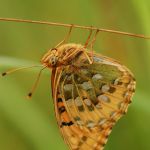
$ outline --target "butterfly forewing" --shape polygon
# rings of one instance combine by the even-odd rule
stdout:
[[[64,139],[68,145],[71,150],[102,150],[105,144],[110,133],[112,128],[120,117],[127,112],[127,109],[133,95],[135,87],[135,81],[131,72],[127,68],[116,61],[107,57],[97,54],[93,54],[86,52],[88,54],[89,58],[93,60],[93,64],[90,64],[85,54],[81,53],[72,60],[69,65],[61,67],[57,67],[57,69],[53,70],[52,77],[52,83],[53,95],[57,120],[59,126]]]

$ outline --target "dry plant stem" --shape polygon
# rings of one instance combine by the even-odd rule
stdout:
[[[39,24],[43,24],[53,26],[51,25],[58,26],[70,27],[73,25],[71,24],[58,23],[54,22],[40,21],[26,20],[22,19],[8,18],[0,18],[1,21],[5,21],[20,22],[32,23]],[[134,34],[132,33],[119,31],[115,30],[106,29],[94,27],[91,29],[95,30],[98,30],[103,32],[107,32],[116,34],[120,34],[130,36],[141,38],[148,39],[150,39],[150,37],[148,36],[146,36],[138,34]],[[76,28],[84,29],[88,29],[88,30],[92,28],[90,27],[92,26],[83,26],[74,24],[73,27]]]

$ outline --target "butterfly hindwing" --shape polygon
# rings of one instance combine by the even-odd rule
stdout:
[[[52,86],[57,121],[64,139],[70,148],[72,150],[102,150],[105,144],[110,133],[112,128],[119,118],[126,112],[132,96],[134,92],[135,84],[134,78],[128,69],[117,62],[109,58],[99,55],[95,54],[91,57],[89,53],[88,55],[93,59],[93,64],[89,64],[87,58],[81,53],[81,57],[77,58],[72,64],[66,67],[61,68],[57,68],[52,74],[53,78],[53,82]]]

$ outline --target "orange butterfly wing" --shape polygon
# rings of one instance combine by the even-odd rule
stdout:
[[[87,64],[85,56],[80,62],[80,66],[78,66],[76,62],[72,65],[65,67],[59,67],[52,71],[52,90],[55,107],[55,111],[58,124],[63,137],[65,141],[68,145],[71,150],[102,150],[107,141],[108,136],[110,133],[112,128],[120,117],[126,112],[130,102],[131,102],[131,98],[134,92],[135,86],[135,81],[130,71],[125,67],[121,65],[113,59],[99,55],[94,54],[94,64]]]

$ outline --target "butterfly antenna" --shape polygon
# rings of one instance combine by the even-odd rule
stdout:
[[[18,71],[27,69],[37,67],[42,67],[42,65],[35,65],[27,67],[22,67],[14,69],[11,69],[7,71],[2,73],[2,74],[0,75],[5,76],[7,75]]]
[[[36,89],[40,79],[42,73],[45,68],[47,68],[47,66],[46,66],[42,68],[38,74],[38,75],[35,82],[32,87],[31,91],[28,93],[27,98],[31,98],[35,90]]]

